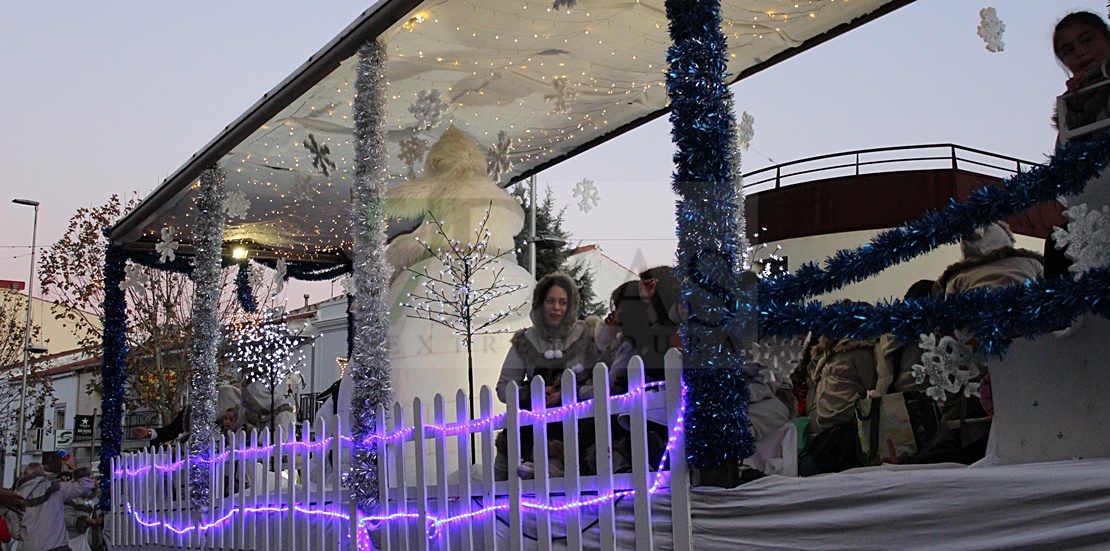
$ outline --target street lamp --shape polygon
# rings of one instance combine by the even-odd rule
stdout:
[[[34,218],[31,251],[30,274],[27,289],[27,307],[24,346],[23,350],[24,354],[17,434],[18,436],[15,463],[15,479],[20,476],[24,449],[25,427],[25,414],[28,372],[29,368],[29,359],[32,348],[30,344],[33,288],[35,269],[35,260],[37,229],[37,220],[39,209],[39,202],[26,199],[13,199],[12,203],[34,207]],[[40,345],[33,350],[45,350]]]

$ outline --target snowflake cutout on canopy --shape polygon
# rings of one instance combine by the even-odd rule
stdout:
[[[287,273],[287,264],[284,258],[277,259],[273,281],[275,285],[275,288],[272,294],[276,295],[283,290]]]
[[[1092,269],[1110,264],[1110,207],[1104,205],[1101,210],[1089,210],[1086,202],[1067,209],[1063,213],[1069,220],[1067,229],[1057,227],[1053,229],[1053,236],[1059,249],[1066,247],[1065,254],[1073,262],[1068,271],[1078,274]]]
[[[1005,25],[997,16],[996,9],[991,7],[980,10],[981,22],[976,33],[985,41],[987,50],[993,53],[1001,52],[1004,48],[1004,44],[1001,39],[1005,29]]]
[[[911,369],[917,383],[923,383],[927,379],[930,386],[926,390],[926,394],[939,402],[944,401],[948,393],[956,393],[963,390],[965,397],[978,396],[979,383],[969,380],[980,373],[980,368],[974,363],[974,351],[968,342],[972,336],[969,332],[957,330],[954,336],[945,335],[938,341],[934,334],[921,334],[919,345],[923,352],[921,359],[922,364],[913,365]]]
[[[160,255],[159,259],[159,263],[173,262],[176,258],[175,251],[179,248],[180,244],[174,240],[176,229],[174,226],[170,225],[161,230],[161,241],[155,245],[155,251]]]
[[[125,293],[128,289],[132,289],[142,297],[146,298],[147,288],[151,280],[150,276],[145,273],[140,267],[134,264],[128,264],[125,268],[125,280],[119,283],[118,288]]]
[[[267,282],[266,271],[264,267],[253,264],[249,266],[248,281],[252,289],[262,289]]]
[[[498,133],[498,141],[487,150],[487,163],[488,161],[487,173],[495,180],[500,180],[500,175],[511,171],[514,166],[508,156],[512,146],[511,140],[509,138],[506,131],[502,130]]]
[[[744,151],[748,150],[750,142],[754,136],[754,117],[745,111],[742,114],[741,123],[738,129],[738,134],[737,138],[739,147]]]
[[[575,185],[573,197],[582,197],[578,204],[581,211],[588,213],[594,207],[598,205],[599,201],[599,196],[598,191],[593,181],[588,179],[584,179]]]
[[[242,191],[232,191],[227,194],[224,205],[225,210],[229,218],[245,218],[250,207],[251,202]]]
[[[570,110],[567,102],[574,100],[577,96],[576,92],[567,88],[568,82],[567,77],[555,77],[553,80],[554,94],[543,95],[544,103],[553,102],[553,114],[568,113]]]
[[[552,7],[552,10],[558,11],[564,8],[568,10],[572,8],[577,5],[577,0],[554,0]]]
[[[441,99],[441,95],[438,89],[429,90],[421,90],[417,95],[417,100],[409,106],[408,110],[416,119],[420,124],[420,129],[429,129],[434,127],[439,124],[443,113],[447,110],[448,104]]]
[[[292,190],[292,194],[295,200],[300,201],[310,201],[315,195],[319,194],[311,175],[294,174],[293,178],[294,182]]]
[[[400,150],[398,158],[406,164],[408,171],[408,177],[411,179],[415,177],[415,164],[423,159],[427,144],[427,140],[414,136],[412,138],[399,142]]]
[[[337,167],[336,163],[330,158],[331,153],[330,148],[326,143],[318,143],[313,134],[311,132],[307,139],[302,142],[304,147],[313,155],[312,165],[314,169],[318,170],[326,177],[330,175],[330,170],[335,170]]]
[[[751,343],[751,361],[769,368],[774,382],[787,380],[800,363],[803,355],[804,350],[800,339],[775,336],[761,338]]]

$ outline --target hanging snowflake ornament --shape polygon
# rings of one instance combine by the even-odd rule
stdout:
[[[555,77],[553,80],[554,93],[543,96],[544,103],[553,102],[553,114],[568,113],[570,110],[567,102],[572,101],[577,97],[577,93],[573,90],[568,88],[568,81],[567,77]]]
[[[497,142],[490,147],[487,152],[487,173],[496,181],[500,181],[500,175],[511,171],[513,167],[513,163],[509,160],[509,153],[512,145],[510,140],[506,131],[502,130],[498,133]]]
[[[300,201],[309,201],[319,193],[311,175],[294,174],[293,178],[294,182],[292,190],[292,194],[295,200]]]
[[[242,191],[232,191],[227,194],[224,205],[225,210],[229,218],[236,218],[245,219],[251,204],[250,200],[246,196]]]
[[[803,339],[774,336],[760,338],[750,344],[751,361],[769,368],[774,382],[787,380],[800,363],[804,352]]]
[[[937,340],[935,334],[921,334],[919,345],[923,352],[921,359],[922,364],[914,365],[910,368],[918,384],[928,381],[929,386],[926,390],[926,394],[939,402],[944,401],[948,393],[956,393],[962,391],[966,397],[978,396],[979,383],[969,381],[980,373],[980,368],[974,361],[974,351],[969,342],[973,336],[968,332],[957,330],[954,336],[946,335]]]
[[[273,277],[275,288],[272,294],[275,295],[279,294],[283,290],[287,272],[287,264],[285,258],[281,258],[277,260]]]
[[[1099,210],[1089,210],[1085,202],[1067,209],[1063,213],[1068,219],[1067,229],[1056,227],[1052,231],[1058,249],[1066,247],[1065,255],[1073,261],[1068,270],[1078,275],[1094,268],[1110,264],[1110,206],[1105,205]]]
[[[1004,48],[1004,44],[1002,40],[1002,36],[1005,30],[1005,24],[998,18],[996,10],[992,7],[988,7],[980,10],[981,21],[977,30],[977,34],[985,41],[987,50],[993,53],[1001,52]]]
[[[253,264],[249,266],[248,281],[252,289],[259,290],[267,283],[266,270],[262,266]]]
[[[326,177],[330,175],[330,170],[335,170],[337,167],[336,163],[330,158],[331,153],[330,148],[326,143],[318,143],[313,134],[309,133],[308,138],[301,143],[313,156],[312,164],[313,168],[318,170]]]
[[[412,138],[399,142],[400,150],[398,158],[406,164],[408,171],[408,176],[410,179],[415,178],[415,165],[422,160],[427,146],[427,140],[414,136]]]
[[[125,292],[129,289],[133,290],[142,297],[146,298],[147,288],[151,280],[149,276],[138,266],[134,264],[128,264],[125,268],[125,279],[117,285],[120,290]]]
[[[745,111],[742,114],[740,126],[738,128],[737,143],[742,150],[747,151],[749,147],[750,143],[754,136],[754,117]]]
[[[159,263],[173,262],[176,258],[175,251],[179,248],[180,244],[174,240],[176,229],[174,226],[170,225],[161,229],[161,241],[155,245],[155,251],[160,255],[159,259]]]
[[[340,283],[342,290],[348,295],[353,295],[355,292],[355,288],[352,276],[351,275],[347,275],[341,278]]]
[[[594,207],[598,205],[599,201],[599,196],[598,191],[593,181],[588,179],[584,179],[575,185],[573,197],[582,197],[578,204],[581,211],[587,213]]]
[[[434,89],[430,91],[426,90],[421,90],[417,95],[417,100],[409,106],[408,111],[415,117],[419,124],[418,127],[422,130],[433,128],[439,124],[443,113],[447,110],[448,104],[441,99],[441,95],[439,89]]]
[[[554,0],[552,7],[552,10],[557,11],[564,9],[568,10],[572,8],[577,5],[577,0]]]

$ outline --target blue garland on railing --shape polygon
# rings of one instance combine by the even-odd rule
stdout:
[[[238,263],[238,269],[236,277],[236,290],[238,302],[243,311],[249,313],[254,313],[257,309],[257,304],[250,285],[249,276],[249,262],[245,260]]]
[[[992,289],[978,289],[964,294],[933,298],[911,299],[872,306],[858,303],[838,303],[827,306],[815,302],[803,305],[767,303],[761,305],[761,330],[766,334],[790,336],[809,332],[834,338],[871,339],[889,333],[906,342],[917,342],[922,333],[949,333],[970,324],[982,351],[989,356],[1000,357],[1015,338],[1041,335],[1070,326],[1075,319],[1087,311],[1110,319],[1110,268],[1102,267],[1087,272],[1076,279],[1064,278],[1031,281],[1026,284]]]
[[[350,263],[335,264],[303,261],[286,261],[286,274],[288,278],[304,281],[324,281],[334,279],[343,275],[351,273],[352,268]],[[260,264],[275,270],[277,263],[276,259],[253,259]]]
[[[127,254],[121,247],[109,244],[105,253],[104,282],[102,356],[101,378],[102,386],[102,408],[103,414],[100,418],[101,441],[99,471],[103,476],[99,479],[100,497],[98,507],[103,511],[111,511],[111,497],[112,460],[120,455],[123,436],[122,421],[125,384],[126,380],[125,365],[128,351],[126,301],[125,292],[119,288],[124,279]]]
[[[677,147],[673,187],[680,198],[676,211],[678,241],[676,275],[682,283],[681,294],[691,313],[681,328],[684,345],[684,379],[689,390],[686,405],[686,453],[692,466],[701,468],[722,465],[751,455],[755,451],[747,417],[748,386],[742,374],[743,355],[734,338],[742,335],[751,299],[740,292],[741,243],[736,213],[739,207],[733,180],[734,168],[732,149],[735,124],[725,77],[727,72],[726,45],[717,1],[669,0],[665,2],[673,44],[668,51],[667,89],[671,102],[672,137]]]
[[[864,280],[891,266],[924,254],[941,245],[955,243],[974,229],[1022,212],[1032,206],[1061,196],[1081,193],[1090,179],[1099,175],[1110,157],[1110,133],[1105,133],[1094,139],[1060,146],[1049,163],[1006,179],[1001,187],[987,186],[972,193],[964,203],[953,203],[943,211],[926,213],[921,219],[879,234],[868,244],[854,250],[840,250],[826,261],[824,270],[815,263],[807,263],[792,274],[784,274],[761,281],[760,295],[766,300],[784,304],[835,291],[846,285]]]

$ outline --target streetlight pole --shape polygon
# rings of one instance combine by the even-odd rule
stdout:
[[[33,287],[35,272],[35,261],[37,230],[37,220],[39,209],[39,202],[26,199],[13,199],[13,203],[35,207],[31,252],[30,273],[27,290],[27,305],[25,335],[23,350],[23,365],[17,433],[18,437],[15,464],[15,479],[20,476],[24,449],[25,427],[25,412],[30,349],[30,345]]]

